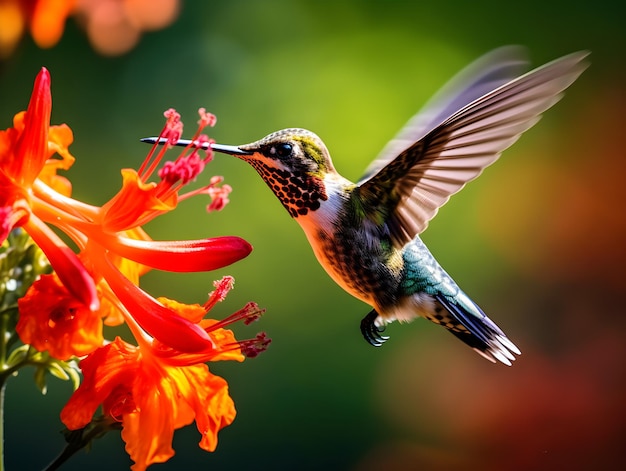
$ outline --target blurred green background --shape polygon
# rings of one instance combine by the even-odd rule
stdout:
[[[535,66],[579,49],[592,50],[592,65],[559,103],[498,162],[442,209],[423,237],[438,260],[524,352],[512,368],[490,364],[440,328],[424,321],[388,327],[391,340],[378,350],[363,342],[357,325],[369,308],[350,297],[331,281],[316,262],[303,234],[250,166],[226,156],[217,156],[204,173],[222,175],[234,189],[230,203],[222,213],[205,214],[202,197],[184,203],[173,213],[146,227],[155,239],[185,239],[227,234],[243,236],[256,247],[252,254],[237,265],[209,274],[149,273],[142,285],[149,293],[202,303],[214,280],[227,273],[236,276],[236,288],[212,314],[220,319],[252,299],[268,309],[264,319],[250,327],[236,326],[237,338],[251,337],[260,328],[275,340],[265,354],[241,364],[211,364],[212,371],[227,378],[239,414],[234,423],[220,433],[217,452],[210,454],[198,449],[199,434],[193,425],[175,433],[175,458],[150,469],[291,470],[552,470],[623,469],[626,432],[626,348],[624,299],[626,163],[623,147],[626,71],[625,15],[621,1],[438,2],[271,0],[221,0],[183,3],[177,21],[168,28],[144,35],[133,51],[115,59],[96,54],[72,18],[60,42],[48,51],[37,48],[29,37],[0,66],[0,127],[9,128],[13,115],[27,105],[34,78],[41,66],[49,67],[53,82],[53,124],[68,123],[76,135],[71,150],[78,160],[69,173],[76,198],[100,205],[119,189],[121,167],[138,167],[149,149],[137,139],[160,131],[165,108],[176,107],[192,134],[200,105],[217,114],[218,124],[210,133],[220,144],[248,143],[282,127],[306,127],[323,137],[340,172],[354,180],[396,131],[448,78],[486,51],[505,44],[525,44]],[[8,470],[41,469],[63,446],[58,412],[71,393],[69,385],[51,378],[47,397],[41,397],[27,370],[8,384],[6,419],[6,461]],[[62,469],[123,470],[131,465],[118,434],[110,434],[70,460]]]

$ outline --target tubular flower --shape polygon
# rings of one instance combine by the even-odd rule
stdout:
[[[182,188],[199,174],[212,156],[210,150],[201,156],[198,149],[185,150],[173,163],[166,163],[158,172],[159,182],[148,182],[164,157],[166,149],[153,147],[140,170],[122,169],[122,189],[101,207],[86,204],[70,197],[70,183],[56,174],[57,170],[69,168],[74,160],[67,148],[72,141],[71,130],[66,126],[49,126],[51,108],[50,75],[44,68],[37,77],[28,109],[14,118],[14,126],[0,133],[0,240],[4,240],[12,228],[22,226],[47,256],[59,282],[54,291],[43,289],[49,281],[33,287],[33,291],[22,303],[25,308],[18,329],[20,335],[39,345],[45,345],[54,350],[51,343],[81,338],[96,338],[99,333],[83,331],[93,323],[81,318],[97,311],[111,326],[130,319],[163,344],[183,352],[205,352],[215,348],[210,335],[202,328],[138,288],[139,276],[152,268],[177,272],[208,271],[228,265],[248,255],[252,247],[239,237],[223,237],[181,241],[153,241],[140,226],[160,215],[175,208],[179,200],[201,193],[209,194],[208,189],[216,186],[214,181],[203,189],[180,195]],[[45,334],[45,328],[34,329],[36,322],[30,317],[42,315],[27,307],[38,303],[57,307],[46,324],[56,333],[63,331],[65,340]],[[166,112],[167,123],[160,136],[173,140],[183,131],[180,116],[173,109]],[[194,138],[201,142],[209,141],[208,137],[200,134],[202,127],[214,123],[215,117],[201,108],[199,126]],[[55,226],[69,236],[80,250],[75,254],[49,226]],[[76,344],[74,355],[84,355],[86,346]],[[57,349],[69,355],[71,346]],[[41,301],[45,295],[56,299]],[[77,304],[69,303],[68,297],[73,297]],[[69,332],[77,328],[82,332]],[[46,325],[45,319],[37,318]]]
[[[91,309],[98,309],[98,300],[94,282],[76,256],[62,240],[33,213],[34,188],[38,182],[50,189],[53,194],[63,195],[51,188],[62,188],[64,193],[69,191],[69,182],[61,177],[56,178],[56,169],[71,166],[73,158],[66,147],[72,142],[71,130],[66,126],[49,126],[52,103],[50,88],[50,76],[45,67],[37,76],[31,98],[27,110],[14,116],[14,126],[4,131],[0,131],[0,213],[3,217],[0,223],[0,241],[4,241],[13,227],[23,226],[49,259],[63,283],[74,296]],[[57,152],[62,160],[51,160],[52,155]],[[46,180],[37,180],[41,173]],[[45,182],[54,185],[49,187]]]
[[[126,450],[135,463],[131,469],[139,471],[154,463],[164,462],[174,455],[172,440],[174,431],[194,421],[201,435],[199,446],[206,451],[213,451],[217,444],[217,432],[234,421],[236,412],[225,380],[212,374],[204,362],[223,360],[243,361],[245,355],[253,356],[266,348],[270,341],[262,333],[252,340],[237,342],[232,332],[224,327],[238,320],[248,323],[258,318],[263,311],[252,303],[223,321],[202,319],[213,304],[222,298],[232,285],[232,278],[226,278],[215,284],[217,288],[205,306],[186,305],[165,299],[159,299],[163,304],[177,311],[179,315],[201,326],[214,343],[214,348],[201,354],[190,354],[177,351],[148,336],[135,324],[129,324],[140,345],[134,346],[118,338],[89,355],[80,365],[84,375],[84,381],[61,412],[61,419],[69,429],[78,429],[88,424],[97,408],[102,405],[103,413],[122,424],[122,437],[126,444]]]

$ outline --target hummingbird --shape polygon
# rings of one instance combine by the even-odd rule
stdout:
[[[419,237],[442,205],[493,162],[561,98],[562,93],[587,67],[585,50],[564,56],[529,72],[523,47],[507,46],[492,51],[468,66],[443,87],[382,151],[356,184],[337,173],[325,143],[314,132],[297,128],[282,129],[252,143],[237,146],[202,143],[218,152],[232,155],[249,163],[258,173],[290,214],[302,227],[317,259],[332,279],[346,291],[372,308],[360,323],[361,335],[373,346],[381,346],[389,337],[382,334],[386,325],[394,321],[405,322],[422,317],[445,328],[489,361],[509,365],[521,351],[443,269]],[[175,145],[188,146],[194,142],[181,139]],[[158,138],[144,138],[144,142],[161,143]]]

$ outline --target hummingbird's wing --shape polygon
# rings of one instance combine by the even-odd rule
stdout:
[[[505,46],[489,52],[473,62],[458,73],[443,86],[401,130],[382,150],[377,157],[367,168],[360,181],[364,181],[374,175],[408,148],[456,112],[480,97],[518,77],[530,69],[530,65],[527,56],[527,50],[520,46]]]
[[[419,113],[384,150],[382,156],[373,163],[368,174],[358,184],[357,193],[374,220],[379,220],[381,214],[389,227],[394,244],[401,247],[425,229],[440,207],[467,183],[475,178],[523,133],[540,119],[540,114],[549,108],[561,98],[561,93],[588,67],[584,60],[588,52],[578,52],[563,57],[516,78],[511,77],[522,64],[519,49],[510,47],[496,50],[473,64],[448,86],[444,89],[444,93],[454,93],[444,101],[442,93],[434,105],[428,106],[425,114]],[[477,70],[482,66],[487,66],[483,74]],[[460,79],[466,82],[465,88],[460,87]]]

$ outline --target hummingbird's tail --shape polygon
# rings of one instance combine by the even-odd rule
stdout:
[[[521,355],[520,350],[511,342],[497,325],[487,317],[485,313],[467,296],[462,291],[451,297],[441,294],[434,295],[435,302],[434,313],[428,316],[428,320],[443,326],[485,358],[495,363],[497,360],[509,366],[515,359],[514,354]]]
[[[408,321],[418,315],[444,327],[487,359],[493,362],[499,361],[510,366],[515,359],[514,354],[521,354],[520,350],[510,341],[502,331],[460,288],[437,262],[420,238],[417,236],[403,248],[404,269],[401,289],[408,303],[401,303],[400,309],[392,314],[392,318]]]

